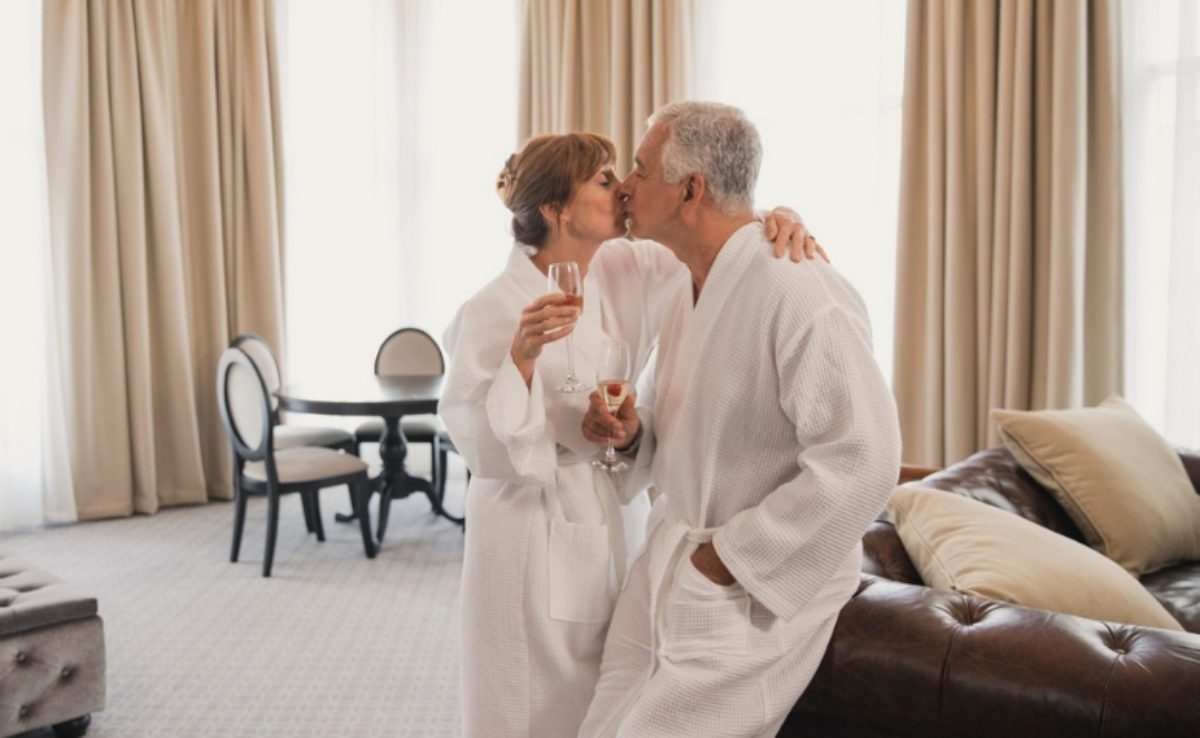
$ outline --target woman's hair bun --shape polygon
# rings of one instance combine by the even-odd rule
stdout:
[[[506,161],[504,167],[498,175],[496,185],[497,193],[503,203],[507,206],[515,187],[516,175],[514,164],[518,154],[512,154]]]

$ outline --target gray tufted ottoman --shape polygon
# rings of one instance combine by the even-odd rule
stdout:
[[[97,600],[0,547],[0,738],[51,725],[58,736],[81,736],[86,732],[91,712],[103,709],[105,702],[105,653],[102,621],[97,613]]]

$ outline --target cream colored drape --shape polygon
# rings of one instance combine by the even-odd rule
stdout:
[[[897,280],[894,388],[899,407],[907,462],[945,464],[1000,441],[988,413],[994,407],[1026,409],[1088,405],[1119,389],[1122,381],[1122,226],[1118,11],[1115,0],[909,0]]]
[[[633,154],[644,130],[646,117],[663,104],[690,96],[692,81],[694,0],[523,0],[521,6],[521,60],[518,135],[522,142],[536,134],[588,130],[611,137],[618,150],[617,172],[622,176],[632,168]]]
[[[47,0],[44,6],[44,96],[52,255],[51,278],[61,379],[57,388],[68,422],[64,464],[74,487],[79,519],[155,512],[159,507],[230,496],[229,452],[215,402],[215,370],[220,353],[236,332],[254,331],[282,349],[282,185],[274,39],[270,0],[106,0],[102,2]]]

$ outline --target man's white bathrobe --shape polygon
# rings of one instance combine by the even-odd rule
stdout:
[[[612,478],[589,464],[600,450],[580,432],[589,393],[561,393],[555,389],[566,375],[566,341],[559,340],[544,347],[528,390],[509,353],[522,309],[548,290],[547,279],[516,246],[504,271],[461,307],[443,338],[451,361],[438,412],[473,474],[466,499],[466,535],[461,601],[461,674],[464,735],[471,736],[576,736],[598,679],[602,646],[620,581],[643,539],[649,505],[643,493],[624,506]],[[602,343],[607,336],[628,341],[635,373],[645,366],[657,335],[663,298],[661,282],[686,270],[669,251],[654,243],[621,240],[604,243],[593,259],[584,283],[584,310],[573,335],[576,375],[592,383]]]
[[[646,549],[637,557],[619,599],[606,643],[600,683],[581,736],[773,736],[818,666],[840,609],[856,589],[860,574],[861,536],[882,509],[896,481],[900,460],[899,428],[893,398],[872,355],[868,317],[860,296],[831,266],[818,260],[797,265],[775,260],[758,222],[739,229],[720,251],[695,306],[690,275],[677,276],[665,310],[659,343],[652,410],[639,407],[646,429],[636,464],[644,470],[652,458],[651,476],[662,496],[655,502]],[[700,542],[710,540],[738,583],[720,587],[696,570],[689,557]]]

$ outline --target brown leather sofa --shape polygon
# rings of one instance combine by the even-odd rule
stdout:
[[[1150,573],[1140,582],[1190,632],[1184,633],[1101,621],[1016,606],[963,594],[933,590],[923,584],[890,522],[876,521],[864,538],[864,574],[858,592],[844,608],[820,668],[779,734],[787,736],[1151,736],[1200,736],[1200,561]],[[1004,447],[987,450],[922,479],[921,484],[961,494],[1010,511],[1077,540],[1083,536],[1048,492],[1023,470]],[[1180,452],[1188,474],[1200,494],[1200,453]]]

